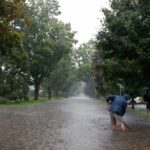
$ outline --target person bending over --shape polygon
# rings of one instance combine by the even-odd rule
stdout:
[[[127,107],[127,100],[129,100],[129,95],[127,94],[125,94],[121,96],[117,95],[113,95],[107,96],[106,101],[109,108],[108,108],[110,115],[111,122],[112,126],[112,130],[118,130],[116,129],[124,131],[126,130],[126,128],[125,124],[123,120],[123,116],[125,115]]]

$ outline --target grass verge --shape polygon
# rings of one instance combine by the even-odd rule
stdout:
[[[131,109],[133,108],[129,108],[126,110],[130,113],[139,115],[143,116],[147,116],[147,112],[146,108],[137,108]]]
[[[0,104],[0,107],[31,107],[39,105],[45,103],[49,101],[48,99],[43,99],[35,100],[31,99],[28,101],[24,101],[16,103],[10,104]]]

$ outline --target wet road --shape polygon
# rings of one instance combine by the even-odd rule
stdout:
[[[28,108],[0,108],[0,150],[149,150],[150,148],[150,117],[137,116],[136,114],[128,112],[124,118],[126,123],[129,127],[127,131],[124,132],[120,131],[112,131],[111,129],[109,117],[106,107],[102,102],[92,100],[92,99],[77,97],[72,97],[72,98],[64,100],[54,102],[50,102],[41,105]]]

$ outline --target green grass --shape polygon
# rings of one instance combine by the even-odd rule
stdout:
[[[147,116],[147,112],[146,108],[139,108],[141,109],[136,108],[132,109],[133,108],[129,108],[126,110],[130,113],[139,115],[143,116]]]
[[[17,103],[11,104],[0,104],[0,107],[31,107],[36,106],[47,102],[50,100],[46,99],[42,98],[43,99],[36,100],[30,99],[29,101],[25,101]]]
[[[49,101],[56,101],[61,100],[64,98],[62,97],[54,97],[54,98],[49,100],[48,98],[43,97],[39,97],[39,100],[35,100],[32,98],[31,98],[27,101],[20,101],[15,103],[9,104],[0,104],[0,108],[3,107],[31,107],[39,105],[45,103]]]

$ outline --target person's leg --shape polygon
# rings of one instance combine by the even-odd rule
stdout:
[[[112,128],[113,131],[116,130],[116,119],[114,113],[110,112],[110,115]]]
[[[150,113],[150,102],[147,102],[146,104],[147,112],[148,117]]]
[[[123,120],[122,116],[120,116],[116,114],[115,113],[116,123],[117,121],[118,130],[120,130],[125,131],[126,129],[126,127]]]
[[[147,114],[149,117],[150,111],[150,103],[148,101],[147,106]]]
[[[146,103],[146,104],[147,116],[149,115],[148,103]]]
[[[147,114],[149,117],[150,113],[150,108],[146,110],[149,112]]]
[[[126,127],[123,121],[120,126],[121,126],[121,130],[124,131],[126,130]]]

